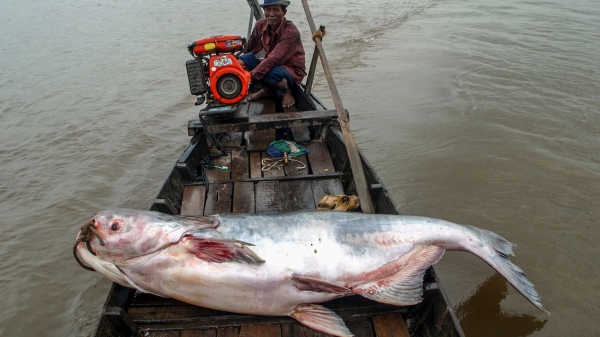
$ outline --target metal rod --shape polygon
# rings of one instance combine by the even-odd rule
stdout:
[[[369,191],[360,156],[349,123],[342,101],[332,76],[330,68],[326,58],[320,38],[314,39],[330,89],[335,107],[347,150],[353,176],[359,198],[361,205],[361,210],[365,213],[374,213],[374,209],[372,201],[369,194]],[[306,16],[313,36],[317,31],[308,5],[307,0],[302,0]]]
[[[254,18],[257,20],[261,19],[259,18],[264,18],[264,13],[261,9],[259,5],[258,0],[247,0],[248,3],[250,7],[254,9]]]
[[[247,33],[246,38],[248,41],[250,38],[251,32],[252,32],[254,16],[254,9],[251,5],[250,10],[250,15],[249,20]]]

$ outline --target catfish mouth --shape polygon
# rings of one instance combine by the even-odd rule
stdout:
[[[105,245],[101,237],[95,229],[95,225],[96,221],[92,218],[87,221],[85,225],[81,227],[81,229],[77,236],[77,238],[73,247],[73,253],[76,260],[81,267],[87,270],[94,271],[94,269],[84,264],[79,258],[77,251],[77,247],[81,242],[85,242],[87,248],[90,253],[95,256],[97,255],[93,250],[91,246],[90,242],[93,238],[93,235],[97,237],[101,245],[103,246]]]

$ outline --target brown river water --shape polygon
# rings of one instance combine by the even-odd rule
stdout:
[[[600,336],[600,268],[597,262],[600,216],[600,2],[596,0],[557,1],[487,0],[374,0],[354,1],[312,0],[311,7],[316,23],[328,27],[324,45],[358,144],[378,172],[404,214],[429,216],[489,229],[518,244],[514,260],[536,286],[549,315],[535,308],[481,261],[466,253],[448,252],[436,268],[467,336]],[[146,209],[188,140],[186,122],[198,117],[185,75],[186,45],[197,39],[217,34],[246,34],[249,12],[245,1],[69,0],[3,0],[0,12],[0,271],[0,336],[89,336],[111,283],[100,275],[80,268],[71,255],[77,230],[95,210],[119,207]],[[313,48],[300,1],[293,0],[287,16],[300,27],[309,56]],[[314,91],[329,107],[333,106],[320,68]]]

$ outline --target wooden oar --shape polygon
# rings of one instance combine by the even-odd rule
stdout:
[[[314,38],[314,39],[330,89],[347,150],[353,176],[363,213],[374,213],[374,208],[371,200],[367,183],[357,146],[350,128],[349,121],[342,103],[341,98],[338,92],[335,84],[319,37]],[[311,31],[314,37],[316,29],[307,1],[308,0],[302,0],[305,12]]]

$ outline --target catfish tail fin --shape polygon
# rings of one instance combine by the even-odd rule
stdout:
[[[470,226],[465,226],[472,230],[473,234],[485,245],[477,247],[471,246],[469,250],[487,263],[505,278],[513,287],[530,301],[536,307],[548,313],[543,307],[540,301],[540,296],[536,291],[534,285],[527,279],[523,270],[510,261],[509,256],[514,255],[513,247],[517,245],[510,242],[497,234],[490,231]]]

